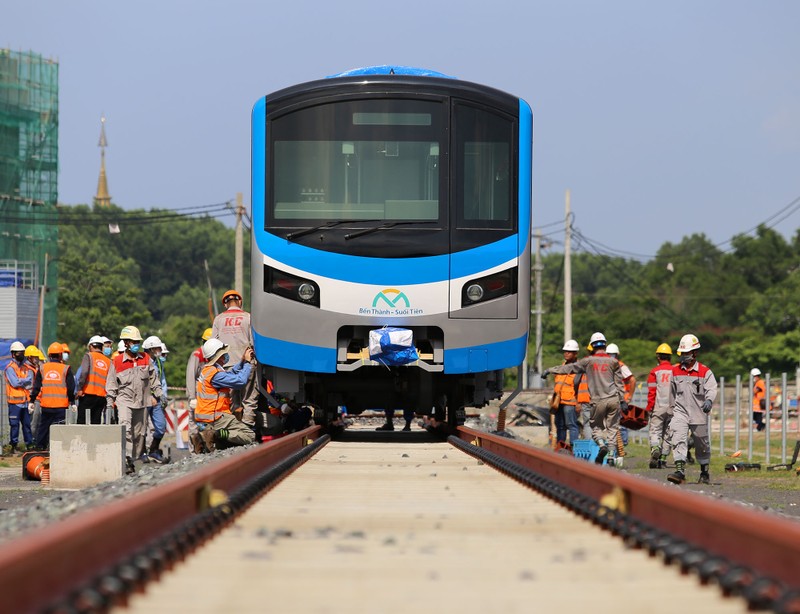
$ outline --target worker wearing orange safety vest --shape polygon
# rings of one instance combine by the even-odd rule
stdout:
[[[668,434],[670,421],[672,417],[672,408],[669,402],[669,395],[672,378],[671,349],[667,343],[661,343],[656,350],[657,366],[650,371],[647,382],[648,388],[648,402],[645,410],[650,413],[649,422],[649,441],[651,448],[650,468],[662,468],[666,466],[666,460],[670,450],[670,446]]]
[[[579,437],[576,411],[577,399],[577,388],[575,384],[576,373],[556,374],[554,390],[560,397],[560,404],[555,414],[556,436],[556,446],[557,450],[565,449],[570,450]],[[562,348],[564,359],[564,364],[570,364],[576,362],[579,348],[577,341],[573,340],[567,340]],[[567,441],[567,434],[569,434],[569,445]]]
[[[590,424],[591,408],[591,396],[589,390],[587,377],[585,373],[580,373],[576,375],[577,389],[576,402],[577,400],[577,408],[580,418],[581,439],[592,439],[592,433]]]
[[[619,348],[616,344],[612,343],[607,346],[606,351],[608,355],[618,360],[620,367],[620,372],[623,384],[624,396],[624,401],[630,405],[636,385],[635,377],[629,368],[619,357],[620,352]],[[618,453],[621,457],[625,455],[624,446],[628,445],[628,431],[626,427],[620,426],[618,433],[618,439],[617,443]]]
[[[39,398],[41,409],[41,418],[36,437],[36,448],[43,450],[49,448],[50,429],[53,424],[59,424],[65,421],[67,408],[75,403],[75,381],[69,365],[63,363],[64,352],[62,343],[54,342],[48,348],[49,361],[41,365],[40,372],[36,375],[31,393],[31,403]]]
[[[103,420],[103,413],[106,407],[106,387],[107,377],[111,361],[110,356],[110,346],[105,350],[103,337],[96,335],[88,341],[88,350],[82,360],[78,382],[78,415],[77,420],[79,424],[87,424],[87,412],[89,424],[101,424]]]
[[[30,415],[28,411],[30,392],[33,382],[33,374],[27,367],[25,363],[25,347],[20,341],[14,341],[10,347],[11,359],[5,369],[6,395],[6,400],[8,404],[8,417],[10,429],[9,453],[16,451],[18,445],[20,426],[22,427],[23,437],[27,449],[33,448],[31,429]]]
[[[255,443],[255,433],[250,427],[235,418],[231,412],[231,391],[245,387],[251,374],[252,366],[250,362],[254,357],[252,348],[247,348],[244,352],[241,360],[227,372],[223,366],[231,360],[228,351],[229,347],[218,339],[212,338],[203,344],[203,354],[206,364],[202,369],[196,387],[197,401],[195,417],[200,433],[195,436],[192,442],[194,448],[201,447],[208,451],[213,451],[218,443],[233,445],[245,445]]]
[[[758,431],[763,431],[766,427],[764,416],[767,404],[766,397],[766,386],[765,381],[761,378],[762,372],[757,368],[753,368],[750,373],[753,379],[752,391],[753,403],[752,407],[753,415],[753,419]]]

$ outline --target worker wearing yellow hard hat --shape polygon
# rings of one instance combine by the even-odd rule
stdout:
[[[194,437],[198,432],[197,425],[194,418],[194,413],[197,403],[196,391],[198,378],[200,375],[205,362],[202,351],[202,345],[192,352],[188,360],[186,368],[186,383],[187,397],[189,401],[189,435],[190,441],[195,441]],[[213,329],[210,327],[204,330],[201,337],[203,342],[207,341],[213,337]],[[202,452],[202,447],[198,447],[194,452],[198,453]]]
[[[672,416],[672,408],[669,401],[669,397],[673,366],[671,362],[672,348],[666,343],[661,343],[656,349],[657,365],[650,372],[647,379],[648,393],[648,400],[646,409],[650,414],[649,425],[650,460],[649,465],[650,469],[664,468],[671,448],[668,436],[669,426]]]

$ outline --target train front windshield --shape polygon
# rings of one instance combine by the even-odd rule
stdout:
[[[466,104],[451,104],[446,100],[392,99],[345,100],[311,106],[276,115],[270,122],[269,133],[270,148],[267,225],[274,228],[306,228],[340,221],[359,226],[398,222],[411,227],[418,222],[421,228],[445,228],[452,224],[464,228],[491,228],[507,231],[514,231],[512,180],[510,175],[514,126],[512,119]],[[453,185],[453,194],[448,198],[450,176],[460,177]],[[455,210],[449,211],[451,201],[459,204]],[[455,147],[456,156],[448,156],[451,147]]]

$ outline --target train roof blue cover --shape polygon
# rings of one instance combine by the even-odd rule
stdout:
[[[381,65],[377,66],[363,67],[328,76],[327,78],[332,78],[371,75],[387,75],[392,74],[414,76],[425,76],[452,79],[456,78],[436,71],[421,68],[392,65]]]

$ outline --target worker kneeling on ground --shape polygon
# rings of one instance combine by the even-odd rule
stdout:
[[[208,451],[214,451],[216,442],[234,445],[245,445],[254,443],[255,437],[253,430],[245,424],[235,418],[231,412],[231,391],[241,389],[247,384],[252,368],[250,362],[255,356],[252,348],[246,349],[240,362],[227,371],[222,367],[229,361],[228,346],[218,339],[212,338],[203,344],[203,356],[206,362],[198,379],[196,392],[197,398],[195,417],[200,433],[193,436],[200,441],[192,441],[195,447],[201,445]]]

